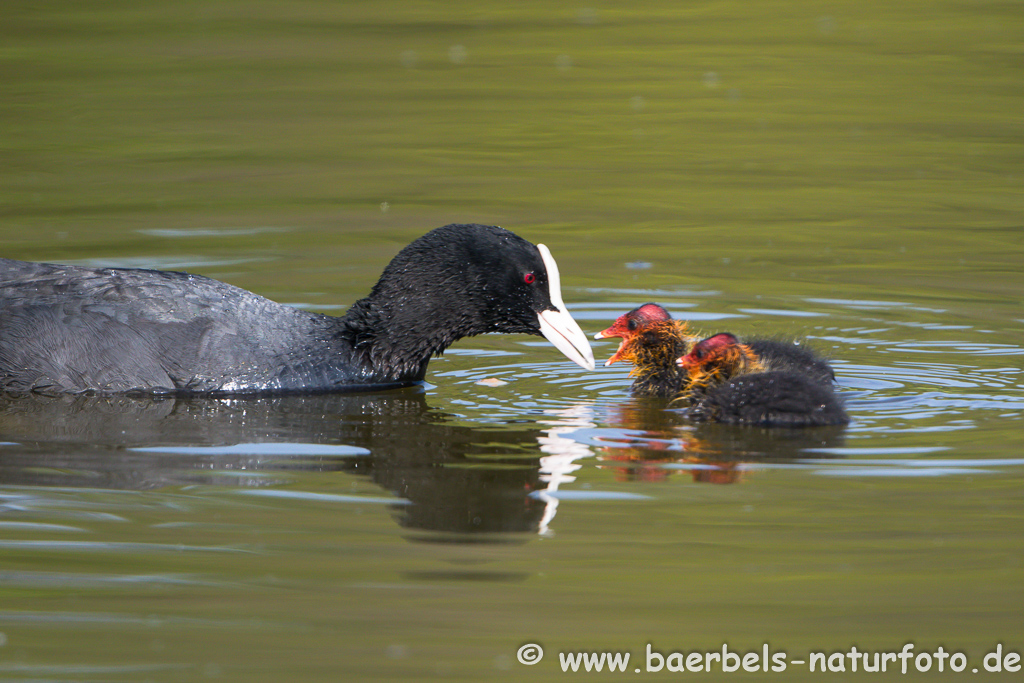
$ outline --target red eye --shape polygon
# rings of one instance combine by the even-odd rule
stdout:
[[[533,284],[536,280],[534,273],[529,272],[524,275],[524,282],[527,284]]]

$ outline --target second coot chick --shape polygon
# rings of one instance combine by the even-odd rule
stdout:
[[[689,415],[697,420],[749,425],[798,427],[846,424],[848,418],[832,386],[832,371],[828,363],[805,348],[773,340],[756,340],[744,345],[731,333],[719,333],[697,343],[677,364],[689,374],[689,385],[684,394],[690,403]]]

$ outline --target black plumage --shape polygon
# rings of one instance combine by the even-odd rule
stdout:
[[[697,343],[679,364],[690,369],[691,382],[683,394],[689,401],[688,415],[695,420],[772,427],[802,427],[846,424],[849,420],[833,387],[834,373],[829,363],[804,345],[773,339],[755,338],[742,343],[729,333],[720,333]]]
[[[9,392],[229,394],[367,390],[409,385],[423,380],[430,357],[463,337],[491,332],[543,334],[580,365],[594,364],[585,337],[565,310],[558,289],[558,270],[547,251],[499,227],[470,224],[443,226],[416,240],[394,257],[368,296],[356,302],[342,318],[305,312],[210,278],[177,272],[113,268],[98,269],[0,259],[0,390]],[[553,321],[559,334],[552,335],[541,318]]]

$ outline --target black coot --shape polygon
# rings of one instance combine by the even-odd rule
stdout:
[[[689,416],[697,420],[763,426],[803,427],[846,424],[849,420],[833,387],[834,374],[830,365],[806,347],[771,339],[755,339],[742,343],[731,333],[720,333],[696,343],[687,355],[679,359],[678,365],[689,373],[690,380],[686,395],[690,402]]]
[[[0,260],[0,390],[12,392],[80,393],[256,394],[372,390],[410,385],[423,380],[429,359],[462,337],[494,332],[543,335],[573,361],[590,370],[595,366],[587,339],[562,303],[557,265],[544,245],[535,245],[500,227],[471,224],[441,226],[413,242],[395,256],[367,297],[357,301],[342,318],[301,311],[218,281],[185,273],[113,268],[101,269]]]

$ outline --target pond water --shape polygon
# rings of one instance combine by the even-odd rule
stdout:
[[[956,661],[932,656],[941,646],[984,674],[985,654],[1024,652],[1024,342],[1024,194],[1020,191],[1024,146],[1024,11],[1012,3],[935,3],[927,13],[886,3],[609,3],[563,10],[536,3],[436,5],[184,3],[149,8],[86,2],[11,9],[0,28],[0,244],[8,258],[187,269],[311,310],[338,314],[370,288],[390,257],[415,237],[446,222],[493,222],[550,247],[560,265],[567,306],[590,336],[635,305],[654,300],[702,331],[803,339],[832,359],[852,423],[843,429],[769,430],[693,424],[660,402],[630,398],[628,367],[602,367],[615,341],[595,342],[596,372],[573,366],[540,337],[488,336],[462,340],[431,365],[423,388],[374,394],[223,400],[0,396],[0,681],[544,680],[561,678],[563,657],[578,652],[629,652],[628,677],[680,677],[672,653],[719,652],[785,654],[785,680],[809,678],[812,653],[899,652],[912,642],[920,677],[948,678]],[[520,664],[532,643],[545,651],[537,665]],[[846,654],[824,664],[852,671]],[[780,678],[761,667],[747,678]]]

